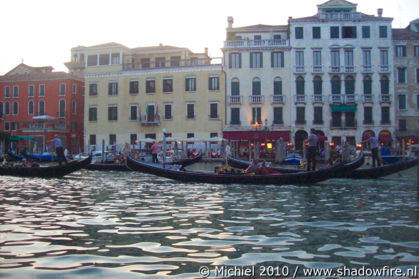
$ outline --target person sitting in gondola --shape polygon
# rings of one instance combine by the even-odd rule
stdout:
[[[272,169],[269,168],[266,161],[264,161],[266,160],[262,161],[260,165],[259,164],[257,174],[271,174],[273,173]]]
[[[257,161],[254,159],[253,158],[250,164],[243,172],[243,173],[248,174],[256,174],[258,171],[259,166],[258,165]]]

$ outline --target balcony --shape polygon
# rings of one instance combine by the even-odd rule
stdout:
[[[345,103],[348,104],[356,104],[358,99],[358,96],[355,94],[346,94],[344,95]]]
[[[331,129],[356,129],[357,127],[357,120],[350,121],[346,120],[344,124],[342,121],[332,120],[331,119],[330,124]]]
[[[323,104],[324,102],[324,96],[319,94],[316,94],[312,95],[312,103],[318,103]]]
[[[233,104],[242,104],[242,102],[243,96],[237,95],[233,95],[229,96],[229,97],[228,101],[230,105]]]
[[[250,95],[249,98],[249,103],[252,104],[263,104],[264,102],[264,96],[262,95]]]
[[[341,66],[330,66],[330,72],[333,73],[340,73],[341,71]]]
[[[363,101],[364,105],[366,103],[373,103],[374,101],[374,96],[370,94],[364,94],[363,97]]]
[[[379,70],[379,72],[383,73],[387,73],[390,72],[390,68],[389,65],[380,65]]]
[[[190,58],[192,59],[176,60],[155,61],[139,62],[123,63],[123,71],[142,70],[158,69],[167,68],[190,67],[195,67],[213,65],[221,65],[222,58]]]
[[[151,115],[143,114],[145,115],[140,115],[140,117],[139,121],[141,125],[148,126],[160,125],[160,118],[161,120],[160,114]]]
[[[294,95],[294,100],[295,104],[305,104],[306,102],[306,95],[302,95],[296,94],[298,95]]]
[[[286,96],[282,95],[271,95],[271,103],[274,104],[285,104],[286,98]]]
[[[372,73],[373,71],[372,67],[373,68],[371,65],[363,65],[362,68],[362,72],[365,73]]]
[[[282,39],[278,40],[232,40],[224,41],[224,48],[227,49],[237,49],[248,48],[275,47],[288,47],[289,45],[289,41],[285,39]]]
[[[303,65],[296,65],[295,68],[295,73],[305,73],[305,66]]]
[[[35,122],[28,122],[22,129],[23,132],[55,132],[68,132],[68,127],[63,123],[57,122],[59,123]]]
[[[344,95],[336,94],[331,94],[333,95],[329,95],[329,100],[330,104],[343,104],[344,102]]]
[[[322,12],[318,14],[318,18],[322,20],[327,20],[336,21],[340,20],[344,21],[351,20],[355,20],[357,21],[361,19],[362,17],[363,16],[359,13],[353,12],[345,12],[338,11],[334,12]]]
[[[321,65],[313,65],[312,68],[313,73],[323,73],[323,66]]]
[[[344,72],[347,73],[354,73],[355,71],[355,66],[344,66]]]
[[[380,104],[381,103],[391,103],[392,100],[391,95],[387,94],[383,94],[379,95]]]

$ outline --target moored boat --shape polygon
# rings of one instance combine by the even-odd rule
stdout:
[[[235,168],[241,169],[245,169],[249,166],[250,162],[249,161],[231,157],[228,157],[227,159],[229,165]],[[295,167],[288,168],[284,167],[278,167],[274,166],[276,167],[269,167],[270,169],[283,173],[291,173],[300,172],[304,170],[298,169]]]
[[[332,178],[342,175],[345,175],[363,164],[364,160],[364,154],[361,152],[360,156],[352,162],[318,170],[296,173],[266,174],[247,175],[245,174],[218,174],[206,172],[194,171],[190,171],[179,169],[175,169],[171,167],[166,168],[160,165],[145,162],[134,159],[128,156],[127,161],[128,168],[137,171],[151,174],[185,182],[198,182],[216,184],[252,184],[256,185],[261,184],[283,185],[290,184],[298,185],[299,184],[311,184]]]
[[[54,178],[61,177],[81,169],[87,165],[91,163],[91,156],[81,161],[72,161],[66,164],[50,166],[46,167],[14,167],[10,166],[0,167],[0,175],[6,175],[24,177],[33,177],[50,178]]]
[[[57,156],[56,155],[48,154],[43,154],[39,155],[37,154],[33,154],[23,153],[24,157],[38,161],[43,162],[52,162],[57,160]]]

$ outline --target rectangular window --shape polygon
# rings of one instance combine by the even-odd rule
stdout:
[[[29,85],[28,88],[28,97],[34,97],[34,85]]]
[[[59,94],[60,96],[64,96],[66,93],[66,85],[65,83],[61,83],[60,85]]]
[[[281,39],[281,35],[279,34],[274,34],[273,36],[273,40],[277,41]]]
[[[13,98],[15,98],[19,97],[19,87],[17,86],[13,86]]]
[[[261,84],[260,80],[256,79],[257,80],[252,81],[252,95],[259,95],[257,96],[261,95]]]
[[[89,86],[89,96],[97,96],[98,92],[97,87],[97,83],[90,83]]]
[[[416,83],[419,83],[419,68],[416,68]]]
[[[109,54],[100,54],[99,57],[99,65],[107,65],[111,64],[109,62]]]
[[[414,55],[415,57],[419,57],[419,45],[415,45],[414,48]]]
[[[108,120],[111,121],[117,121],[118,119],[118,109],[116,105],[109,105],[108,108]]]
[[[252,107],[252,120],[251,124],[256,124],[256,121],[258,124],[262,124],[261,111],[261,107]]]
[[[118,94],[118,82],[116,81],[110,81],[108,85],[108,95],[111,96],[117,96]]]
[[[345,49],[344,54],[345,67],[352,67],[353,69],[354,63],[354,59],[353,50],[346,50]]]
[[[132,145],[136,145],[137,143],[137,134],[130,134],[130,144]]]
[[[354,39],[352,38],[357,38],[357,33],[356,26],[343,26],[342,29],[342,38],[349,38]]]
[[[371,50],[369,49],[363,49],[362,56],[364,69],[366,67],[371,67]]]
[[[398,123],[398,127],[399,131],[406,131],[407,129],[407,123],[406,119],[399,119]]]
[[[362,38],[370,38],[370,26],[362,26]]]
[[[120,53],[112,53],[111,56],[111,64],[114,65],[119,65],[120,63]]]
[[[416,109],[419,110],[419,94],[416,94]]]
[[[34,103],[33,101],[29,101],[28,104],[28,114],[30,114],[30,115],[34,113]],[[0,110],[2,109],[1,107]],[[2,114],[1,112],[0,115]]]
[[[330,29],[330,38],[333,39],[339,39],[339,27],[337,26],[331,26]]]
[[[16,131],[19,130],[19,122],[13,122],[11,123],[12,131]]]
[[[313,53],[313,66],[317,67],[322,66],[321,51],[319,50],[314,50]]]
[[[295,52],[296,56],[295,57],[296,61],[296,65],[297,67],[301,67],[304,66],[304,51],[297,51]]]
[[[10,113],[10,106],[9,102],[5,102],[4,105],[4,113],[5,115],[9,115]]]
[[[345,112],[345,127],[356,127],[355,114],[355,112]]]
[[[163,92],[165,93],[169,93],[173,92],[173,79],[171,78],[164,78],[163,81]]]
[[[400,95],[398,95],[398,109],[401,110],[406,110],[406,95],[402,94]]]
[[[212,119],[218,119],[218,103],[210,103],[210,116],[208,116]]]
[[[282,95],[282,80],[274,80],[274,95]]]
[[[304,124],[306,123],[305,116],[305,107],[296,107],[296,123],[299,124]]]
[[[364,107],[364,124],[372,124],[373,122],[373,117],[372,119],[373,113],[372,107]]]
[[[384,124],[390,124],[390,108],[388,107],[381,107],[381,123]]]
[[[154,122],[156,117],[156,115],[155,113],[156,109],[154,108],[156,108],[154,103],[150,104],[147,104],[146,109],[146,121],[149,122]]]
[[[165,67],[165,58],[163,57],[158,57],[160,58],[156,58],[155,61],[155,66],[156,68],[160,68]]]
[[[19,103],[17,102],[13,102],[12,109],[12,114],[14,115],[18,115],[19,111]]]
[[[4,92],[4,97],[6,98],[10,98],[10,87],[8,86],[6,86]]]
[[[185,91],[188,92],[195,92],[196,90],[196,77],[194,76],[189,76],[185,78]]]
[[[229,68],[241,68],[241,53],[230,53],[229,56]]]
[[[240,108],[231,108],[231,119],[230,124],[233,125],[239,125],[241,124],[240,117]]]
[[[186,112],[186,119],[193,119],[195,118],[194,107],[194,103],[187,103]]]
[[[303,39],[303,27],[295,27],[295,39]]]
[[[282,52],[271,52],[271,67],[274,68],[283,68],[284,66],[284,53]]]
[[[130,113],[129,120],[137,120],[138,118],[138,105],[136,104],[132,104],[128,105],[130,106]]]
[[[77,105],[76,101],[72,101],[72,114],[77,114]]]
[[[263,53],[261,52],[251,52],[250,55],[250,68],[263,68]]]
[[[254,35],[254,40],[256,41],[258,41],[262,40],[262,36],[260,35]]]
[[[406,82],[406,68],[397,68],[397,80],[399,84],[405,84]]]
[[[273,110],[273,114],[274,118],[273,120],[273,124],[283,124],[283,108],[281,107],[274,107]]]
[[[388,58],[388,50],[380,50],[380,65],[382,66],[386,66],[390,65],[387,63],[389,63]]]
[[[146,82],[146,93],[154,93],[156,92],[155,79],[147,79]]]
[[[138,80],[130,80],[129,89],[129,93],[132,94],[138,94],[139,92],[139,84]]]
[[[44,97],[45,95],[45,84],[40,84],[39,87],[39,97]]]
[[[335,68],[339,71],[340,69],[339,70],[340,64],[340,51],[338,50],[332,50],[331,53],[331,63],[332,69]]]
[[[77,84],[72,84],[72,93],[75,94],[77,93]]]
[[[396,46],[396,56],[399,57],[406,57],[406,46]]]
[[[218,91],[219,89],[219,77],[217,76],[210,76],[208,80],[209,84],[209,87],[208,87],[210,91]]]
[[[340,112],[332,112],[331,126],[334,127],[341,127],[342,123],[342,116],[341,118],[342,113]]]
[[[314,107],[314,115],[313,124],[323,124],[323,112],[322,107]]]
[[[141,68],[144,69],[150,68],[150,59],[148,58],[143,58],[141,59],[140,60]]]
[[[386,38],[388,37],[387,26],[379,26],[379,38]]]
[[[172,118],[172,104],[164,104],[164,119],[167,120],[171,120]]]
[[[10,129],[10,122],[4,122],[4,129],[5,131],[9,131]]]
[[[321,37],[321,31],[320,27],[315,27],[317,26],[313,27],[312,28],[313,39],[320,39]]]
[[[97,64],[98,61],[97,60],[97,55],[88,55],[87,62],[87,66],[97,66],[98,62]]]
[[[109,137],[109,144],[112,145],[116,145],[116,134],[110,134]]]
[[[236,96],[240,95],[240,82],[237,80],[233,80],[231,83],[231,95]]]
[[[89,108],[89,112],[88,117],[89,115],[89,121],[97,121],[97,107],[95,106],[90,106]]]
[[[96,145],[96,135],[92,134],[90,135],[89,136],[89,144],[92,145]]]
[[[176,67],[180,66],[181,58],[180,56],[174,56],[170,58],[170,63],[171,67]]]

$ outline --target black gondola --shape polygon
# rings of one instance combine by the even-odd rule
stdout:
[[[46,167],[0,167],[0,175],[6,175],[24,177],[34,177],[49,178],[53,178],[62,177],[66,175],[81,169],[87,165],[91,163],[91,156],[81,161],[73,161],[66,164],[50,166]]]
[[[395,163],[377,167],[371,168],[361,168],[355,169],[351,172],[346,175],[343,175],[338,178],[364,179],[374,179],[393,174],[413,167],[418,163],[419,157],[408,160],[399,161]],[[233,167],[243,169],[247,168],[250,163],[249,161],[228,157],[228,163]],[[298,169],[275,167],[271,167],[269,168],[275,171],[279,171],[285,173],[297,173],[304,172],[304,170]]]
[[[253,175],[237,174],[218,174],[206,172],[180,170],[171,168],[165,168],[159,165],[136,160],[128,156],[127,161],[127,166],[131,169],[137,171],[151,174],[185,182],[197,182],[217,184],[271,184],[275,185],[298,184],[311,184],[339,176],[350,172],[354,169],[362,165],[364,161],[364,155],[362,152],[359,157],[352,162],[318,170],[298,173],[280,174]]]
[[[84,167],[86,169],[94,171],[132,171],[125,165],[124,165],[116,163],[93,163],[95,164],[90,164]],[[201,152],[198,156],[191,158],[182,159],[178,161],[167,163],[165,164],[170,165],[179,165],[183,167],[193,164],[201,160],[203,155]]]

